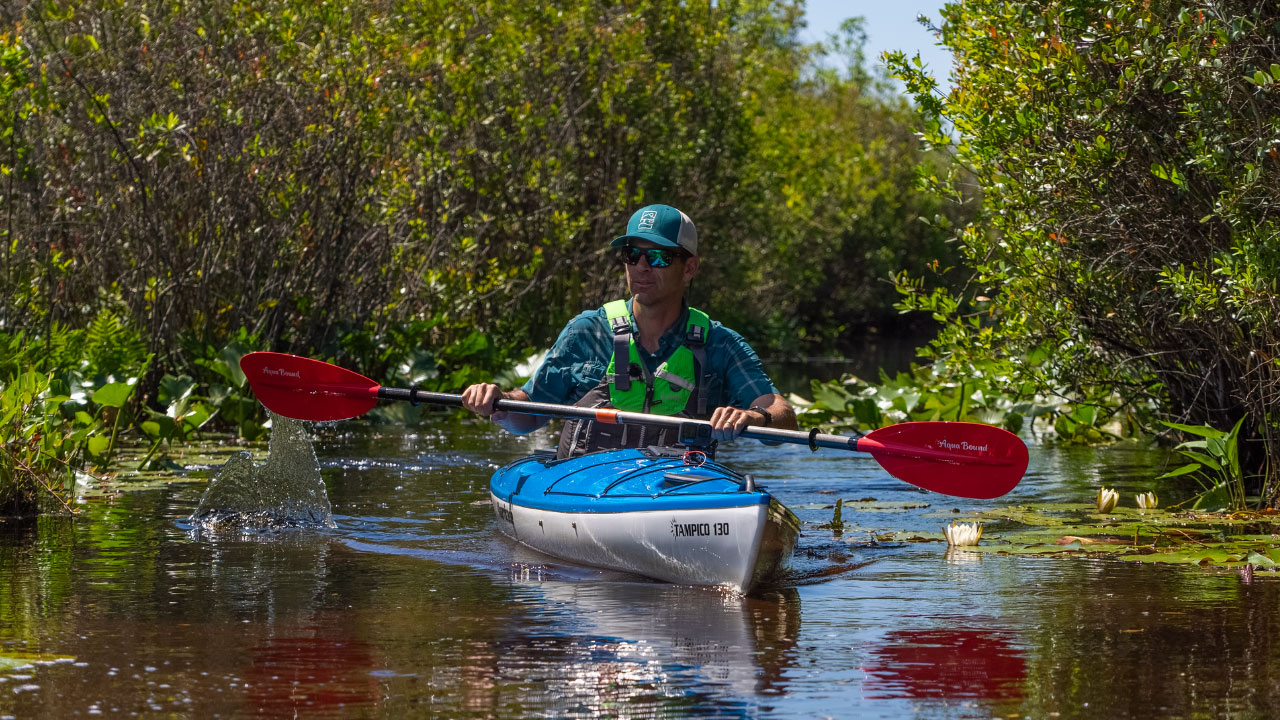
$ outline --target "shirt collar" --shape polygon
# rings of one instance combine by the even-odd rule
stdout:
[[[675,322],[665,330],[659,341],[658,351],[650,356],[659,358],[668,357],[678,347],[683,343],[689,316],[689,306],[685,304],[680,314]],[[633,303],[635,298],[627,299],[628,313],[632,321],[633,330],[638,337],[639,329],[634,320]],[[637,342],[637,350],[643,354],[648,355],[647,351]]]

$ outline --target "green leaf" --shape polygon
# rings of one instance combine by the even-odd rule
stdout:
[[[834,381],[830,383],[819,383],[815,381],[811,385],[815,403],[826,409],[835,410],[843,410],[853,397]]]
[[[103,406],[119,408],[123,406],[133,391],[135,385],[116,382],[107,384],[95,391],[92,397],[93,402]]]
[[[154,433],[148,432],[149,435],[156,438],[171,438],[178,426],[174,419],[167,415],[150,410],[148,410],[151,420],[143,425],[149,424],[154,426]]]
[[[182,422],[188,431],[197,430],[209,421],[212,416],[207,407],[202,403],[195,403],[181,419]]]
[[[1158,480],[1181,476],[1201,470],[1202,466],[1197,463],[1191,463],[1154,478]]]
[[[1212,469],[1218,472],[1222,472],[1222,465],[1214,458],[1202,453],[1190,451],[1180,451],[1184,456]]]
[[[110,446],[110,438],[105,435],[95,435],[88,438],[86,448],[90,454],[96,457],[105,454]]]
[[[169,405],[183,400],[191,394],[197,386],[195,382],[188,374],[177,377],[167,374],[161,379],[159,401],[163,404]]]
[[[246,352],[245,348],[238,344],[233,343],[223,348],[219,355],[219,360],[226,365],[220,371],[231,383],[235,388],[241,388],[245,386],[246,379],[240,365],[240,359]]]
[[[1202,493],[1197,499],[1193,507],[1199,510],[1217,510],[1230,507],[1231,503],[1231,498],[1229,490],[1225,485],[1219,484]]]
[[[1208,438],[1220,438],[1224,437],[1228,434],[1208,426],[1194,426],[1161,421],[1163,425],[1190,434]]]
[[[1277,562],[1268,556],[1267,556],[1254,551],[1249,553],[1246,559],[1246,562],[1251,565],[1267,567],[1273,567],[1277,566]]]

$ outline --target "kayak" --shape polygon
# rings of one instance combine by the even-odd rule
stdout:
[[[499,528],[515,540],[549,556],[587,566],[627,572],[677,584],[722,585],[746,592],[780,574],[791,555],[800,529],[797,516],[747,476],[697,454],[662,447],[603,451],[557,461],[554,451],[538,452],[499,469],[490,480],[491,501]]]

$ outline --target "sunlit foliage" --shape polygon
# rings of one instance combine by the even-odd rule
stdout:
[[[1280,272],[1280,41],[1280,9],[1275,3],[1244,0],[1217,3],[966,0],[945,5],[941,38],[955,52],[954,89],[943,98],[933,80],[899,55],[893,63],[930,117],[924,134],[935,147],[947,149],[978,178],[984,193],[983,217],[960,233],[960,246],[975,273],[961,295],[929,293],[903,280],[909,307],[929,310],[949,323],[933,350],[954,365],[999,358],[1010,374],[1081,398],[1120,394],[1120,405],[1156,402],[1168,419],[1226,429],[1242,417],[1241,458],[1251,471],[1275,473],[1280,452],[1280,294],[1276,285]]]

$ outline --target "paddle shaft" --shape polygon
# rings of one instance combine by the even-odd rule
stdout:
[[[748,425],[739,436],[769,442],[807,445],[812,449],[827,448],[871,453],[881,451],[903,457],[954,462],[976,462],[986,465],[1013,464],[997,458],[970,458],[947,451],[857,437],[820,433],[816,429],[806,432]],[[708,421],[607,409],[597,409],[499,398],[494,405],[495,410],[564,419],[580,419],[619,425],[645,425],[676,429],[680,434],[681,440],[704,441],[711,439],[712,426]],[[376,386],[372,387],[330,387],[329,390],[353,394],[366,394],[379,399],[447,406],[463,407],[461,395],[409,389]]]
[[[1017,485],[1028,466],[1027,446],[1011,432],[986,425],[958,422],[926,421],[901,423],[877,429],[862,437],[749,426],[739,435],[773,444],[786,443],[869,453],[891,475],[924,489],[960,497],[980,499],[999,497]],[[366,413],[384,399],[465,408],[461,395],[406,389],[386,388],[364,376],[328,363],[286,354],[261,352],[248,354],[241,358],[241,367],[258,398],[273,412],[292,418],[321,422],[349,419]],[[675,430],[675,444],[701,446],[709,444],[714,434],[708,421],[623,411],[504,399],[497,400],[493,409],[529,415],[587,420],[609,424],[658,426]]]

